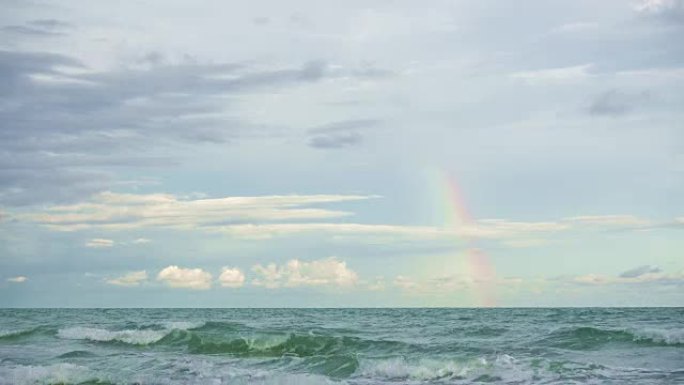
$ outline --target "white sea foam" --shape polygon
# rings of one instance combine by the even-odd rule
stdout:
[[[46,366],[25,366],[21,365],[11,366],[0,366],[0,384],[25,385],[63,383],[77,383],[86,381],[92,378],[89,374],[89,370],[84,367],[67,363]]]
[[[59,338],[77,340],[87,340],[100,342],[113,341],[117,341],[137,345],[143,345],[153,343],[158,341],[171,331],[167,330],[128,330],[112,331],[104,329],[84,327],[72,327],[70,328],[60,329],[57,334]]]
[[[197,322],[183,321],[168,321],[161,324],[167,329],[186,330],[199,328],[205,325],[207,323],[201,321]]]
[[[509,381],[519,381],[523,382],[532,378],[535,372],[509,355],[503,354],[490,359],[483,357],[466,361],[430,359],[422,359],[414,361],[409,361],[404,358],[362,361],[359,376],[370,378],[382,378],[393,381],[401,380],[416,381],[429,381],[451,379],[461,379],[465,378],[474,379],[482,376],[499,377]]]
[[[11,336],[27,332],[31,331],[29,330],[24,330],[18,329],[10,330],[4,329],[0,329],[0,338],[5,337]]]
[[[644,329],[633,330],[632,332],[635,336],[637,340],[642,339],[646,339],[651,340],[655,342],[668,344],[669,345],[684,344],[684,329],[663,329],[648,328]]]

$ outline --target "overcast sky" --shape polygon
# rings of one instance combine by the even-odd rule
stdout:
[[[684,305],[684,43],[684,0],[616,0],[288,1],[261,0],[246,2],[153,0],[122,2],[0,0],[0,247],[0,306],[253,306],[595,306]]]

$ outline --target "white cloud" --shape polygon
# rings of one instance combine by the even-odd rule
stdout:
[[[108,239],[97,238],[94,238],[86,242],[85,246],[89,248],[107,248],[111,247],[116,243],[112,240]]]
[[[147,272],[144,270],[139,271],[134,271],[120,277],[115,278],[107,280],[106,282],[113,285],[123,286],[130,287],[139,285],[148,278]]]
[[[219,277],[219,281],[222,287],[238,288],[243,286],[245,281],[245,276],[243,272],[237,268],[223,267],[221,273]]]
[[[510,77],[516,80],[520,80],[532,84],[547,84],[551,83],[556,84],[572,83],[588,79],[591,75],[589,71],[593,66],[589,64],[575,66],[527,71],[517,72],[510,75]]]
[[[591,22],[579,21],[580,22],[575,22],[563,24],[553,30],[553,32],[560,33],[574,33],[595,32],[599,28],[599,24],[595,22]]]
[[[160,271],[157,276],[157,280],[164,281],[169,286],[175,288],[184,288],[200,290],[210,289],[212,277],[211,274],[199,268],[181,268],[172,264]]]
[[[27,277],[23,276],[15,276],[17,277],[12,277],[7,279],[8,282],[13,283],[23,283],[27,281],[28,279]]]
[[[651,223],[650,221],[631,215],[587,215],[583,216],[578,216],[565,218],[566,221],[584,225],[607,226],[645,226]]]
[[[568,229],[570,225],[566,223],[550,222],[520,222],[497,219],[485,219],[472,224],[456,227],[438,227],[364,224],[354,223],[304,223],[250,224],[223,226],[216,230],[239,238],[261,239],[301,233],[318,232],[346,235],[373,236],[376,240],[386,236],[386,241],[391,242],[399,238],[415,240],[429,240],[463,238],[481,238],[494,239],[518,236],[524,234],[554,232]]]
[[[448,275],[433,277],[412,278],[401,275],[397,276],[393,281],[393,285],[411,294],[438,294],[451,293],[478,288],[481,290],[484,288],[507,287],[512,287],[517,286],[525,282],[524,279],[517,277],[498,277],[493,275],[475,277],[467,275]]]
[[[284,195],[245,197],[229,197],[210,199],[186,199],[168,194],[125,194],[106,192],[98,194],[88,201],[79,204],[52,206],[43,212],[21,215],[21,219],[38,223],[59,231],[72,231],[91,228],[117,230],[145,227],[160,227],[186,229],[191,229],[201,226],[209,226],[234,221],[272,221],[337,218],[352,214],[348,212],[306,207],[308,205],[369,199],[375,196],[347,195]]]
[[[134,244],[146,244],[151,242],[152,241],[146,238],[138,238],[131,242]]]
[[[376,277],[374,281],[367,284],[367,289],[371,291],[383,291],[386,289],[386,285],[384,277]]]
[[[341,261],[334,257],[325,259],[317,260],[308,262],[295,259],[288,261],[285,265],[281,266],[272,263],[266,266],[258,265],[253,266],[252,270],[258,277],[251,282],[256,286],[261,286],[269,288],[286,287],[311,286],[336,286],[341,287],[354,285],[358,280],[357,273],[347,267],[346,262]]]

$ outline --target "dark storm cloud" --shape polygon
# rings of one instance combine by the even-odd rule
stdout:
[[[621,92],[617,90],[609,90],[598,95],[594,98],[588,108],[588,113],[597,116],[611,116],[615,117],[629,114],[649,100],[649,94],[645,92],[637,94],[632,94]]]
[[[369,119],[360,119],[358,120],[350,120],[333,123],[313,128],[308,131],[311,136],[308,143],[311,147],[322,149],[336,149],[354,146],[363,142],[363,136],[361,131],[378,125],[380,121]]]
[[[644,265],[624,272],[619,275],[620,278],[636,278],[648,274],[660,273],[662,271],[659,267],[647,265]]]
[[[122,69],[103,72],[90,71],[75,58],[47,53],[0,51],[0,186],[0,204],[27,204],[81,199],[83,195],[109,188],[114,178],[107,167],[154,167],[173,162],[152,155],[156,149],[170,144],[223,143],[237,137],[264,135],[253,132],[266,129],[227,115],[232,98],[246,92],[268,91],[275,88],[292,87],[338,77],[371,77],[375,74],[358,74],[338,69],[331,70],[324,62],[311,61],[298,67],[267,70],[235,63],[219,64],[154,64],[164,62],[154,54],[145,69]]]

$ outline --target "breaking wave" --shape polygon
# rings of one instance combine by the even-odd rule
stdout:
[[[682,330],[638,329],[605,329],[585,326],[585,327],[564,328],[553,332],[541,341],[551,346],[573,350],[591,350],[599,348],[610,343],[631,343],[657,345],[674,346],[684,344],[684,334]]]

